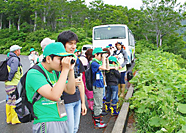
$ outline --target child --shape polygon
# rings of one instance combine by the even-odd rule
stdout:
[[[106,112],[111,111],[111,115],[117,115],[120,113],[118,112],[117,111],[118,94],[118,81],[121,77],[121,75],[118,70],[117,63],[117,58],[113,56],[110,56],[109,58],[109,62],[110,70],[108,70],[105,72],[106,74],[107,91],[106,95],[105,110],[108,111]],[[112,100],[111,104],[111,108],[110,105],[110,100]]]
[[[39,119],[34,119],[33,128],[33,133],[45,132],[50,133],[58,133],[60,132],[65,133],[69,133],[68,129],[67,116],[63,116],[61,115],[66,113],[63,111],[65,110],[61,111],[61,108],[65,108],[64,104],[57,104],[63,100],[60,100],[61,94],[65,91],[66,93],[73,94],[75,93],[75,86],[74,69],[74,65],[76,64],[71,64],[71,60],[75,58],[71,57],[66,57],[74,55],[66,52],[64,46],[59,42],[55,42],[57,43],[52,43],[46,46],[43,53],[44,58],[42,62],[37,65],[44,71],[47,76],[48,80],[46,79],[44,75],[39,72],[38,70],[32,69],[28,71],[26,79],[26,94],[29,102],[32,102],[34,94],[38,93],[42,96],[33,106],[34,113],[38,118]],[[59,78],[57,76],[54,70],[59,71],[61,71]],[[51,86],[48,82],[48,81],[53,85]],[[68,77],[68,81],[66,81],[67,79]]]
[[[94,55],[95,58],[92,59],[91,67],[93,76],[93,79],[97,79],[96,80],[93,84],[93,94],[94,104],[93,108],[94,114],[93,118],[94,122],[94,128],[98,129],[100,128],[104,128],[108,125],[103,123],[102,122],[101,117],[103,102],[103,90],[104,86],[103,75],[101,71],[101,70],[105,70],[109,69],[108,57],[107,59],[106,56],[106,51],[103,51],[102,48],[98,47],[93,50],[92,55]],[[107,65],[106,63],[107,61]]]
[[[34,66],[38,61],[38,56],[39,58],[38,52],[36,52],[34,48],[31,48],[30,51],[30,56],[29,54],[28,58],[30,61],[30,67]]]

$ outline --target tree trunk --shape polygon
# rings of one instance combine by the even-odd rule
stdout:
[[[161,48],[162,44],[162,40],[163,38],[166,34],[166,33],[162,35],[160,33],[160,44],[159,44]]]
[[[11,29],[11,20],[9,20],[9,33]]]
[[[156,36],[157,48],[159,47],[159,32],[158,30]]]
[[[18,22],[18,31],[20,31],[20,25],[21,15],[19,15]]]
[[[0,29],[2,29],[2,24],[3,14],[1,14],[0,21]]]
[[[44,14],[43,18],[43,22],[46,23],[46,15]]]
[[[160,36],[160,41],[159,45],[161,48],[162,44],[162,38]]]
[[[35,11],[35,15],[34,24],[34,31],[36,31],[37,23],[37,11]]]
[[[44,30],[45,29],[46,23],[46,15],[45,11],[46,13],[46,8],[44,8],[43,19],[44,24],[43,25]]]

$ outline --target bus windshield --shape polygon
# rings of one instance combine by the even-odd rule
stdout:
[[[126,32],[125,27],[121,26],[109,26],[107,27],[95,28],[94,31],[94,40],[99,40],[114,39],[125,39],[126,37]]]

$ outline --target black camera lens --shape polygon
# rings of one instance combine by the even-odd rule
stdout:
[[[71,61],[71,64],[74,64],[75,62],[75,60],[73,58]]]

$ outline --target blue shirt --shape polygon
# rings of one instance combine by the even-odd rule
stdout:
[[[96,74],[99,74],[98,78],[99,76],[99,79],[95,79],[97,80],[93,83],[93,86],[100,87],[98,88],[103,88],[104,86],[103,75],[101,71],[99,70],[98,70],[100,66],[97,62],[93,61],[91,64],[91,66],[93,77],[93,81],[95,78]]]

